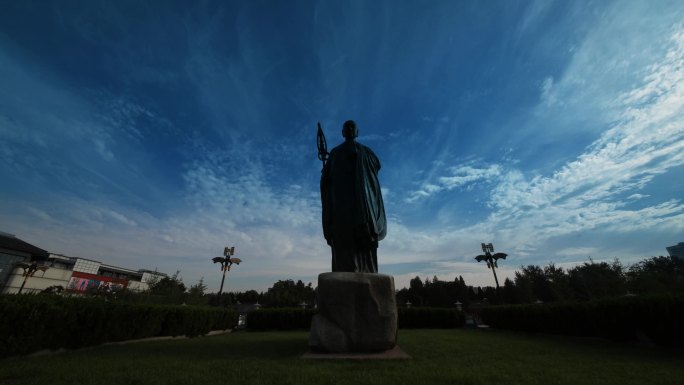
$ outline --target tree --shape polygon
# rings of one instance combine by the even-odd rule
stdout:
[[[419,276],[417,276],[409,281],[409,288],[414,290],[419,291],[423,289],[424,285]]]
[[[544,275],[546,279],[548,287],[548,301],[564,301],[573,299],[573,295],[568,274],[561,268],[555,266],[552,262],[548,266],[544,267]]]
[[[468,299],[468,293],[467,295],[468,290],[467,286],[462,276],[460,276],[454,280],[452,287],[452,296],[455,302],[457,301],[463,304],[467,303]]]
[[[684,291],[684,258],[676,256],[672,256],[666,257],[660,256],[650,258],[640,262],[630,267],[627,273],[628,283],[629,290],[634,293],[668,293],[666,292],[680,293]]]
[[[201,277],[197,284],[191,286],[186,295],[186,303],[198,305],[203,305],[208,303],[208,298],[205,297],[205,293],[208,285],[204,284],[203,277]]]
[[[623,271],[623,267],[616,258],[612,264],[604,262],[596,263],[590,259],[590,262],[575,267],[569,270],[569,282],[574,292],[575,298],[585,300],[614,296],[624,295],[626,292],[626,277]]]
[[[292,279],[280,280],[274,283],[272,287],[268,289],[267,293],[263,296],[264,304],[273,307],[293,307],[297,306],[302,302],[312,305],[315,300],[315,292],[311,285],[312,284],[306,285],[300,280],[295,283]]]
[[[514,275],[514,279],[516,290],[516,301],[522,303],[530,303],[539,300],[545,301],[539,297],[543,288],[545,280],[543,269],[538,266],[532,265],[527,266],[521,266],[520,271],[516,271]]]
[[[510,278],[506,278],[503,285],[501,289],[503,302],[511,304],[516,303],[521,303],[517,297],[517,289],[514,282]]]
[[[435,307],[451,307],[456,300],[450,294],[449,283],[445,281],[440,281],[435,275],[429,285],[426,280],[425,291],[425,305]]]
[[[409,289],[404,287],[396,292],[396,302],[398,306],[402,306],[403,305],[408,301],[410,301],[409,293]]]
[[[425,290],[425,286],[423,282],[418,275],[409,281],[409,288],[408,292],[407,301],[410,301],[413,305],[417,306],[421,306],[424,304]]]
[[[164,297],[170,302],[175,303],[183,303],[186,288],[179,276],[180,271],[176,271],[174,275],[170,277],[164,277],[156,281],[149,284],[149,294]]]
[[[203,297],[208,287],[207,286],[203,281],[203,277],[201,277],[197,284],[191,286],[188,292],[189,295],[195,297]]]
[[[236,297],[238,302],[239,301],[242,303],[254,304],[258,302],[260,302],[262,295],[255,290],[247,290],[249,291],[238,293],[237,293]]]

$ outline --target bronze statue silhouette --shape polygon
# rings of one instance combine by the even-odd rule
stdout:
[[[381,167],[379,159],[370,148],[357,142],[358,131],[354,121],[350,120],[343,124],[342,134],[346,141],[336,147],[328,154],[325,139],[319,124],[318,140],[319,150],[319,157],[324,163],[320,183],[322,207],[322,222],[324,236],[332,252],[332,272],[359,272],[378,273],[377,256],[378,242],[386,236],[386,219],[381,190],[377,174]]]

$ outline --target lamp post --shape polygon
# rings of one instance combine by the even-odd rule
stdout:
[[[243,261],[238,258],[231,258],[232,255],[234,255],[235,247],[224,247],[224,257],[216,257],[211,260],[215,263],[221,263],[221,270],[223,273],[220,289],[218,295],[219,299],[221,295],[226,275],[226,272],[230,270],[232,263],[238,264]]]
[[[475,259],[479,262],[486,261],[488,268],[491,268],[494,275],[495,280],[497,289],[499,289],[499,285],[497,276],[495,270],[498,266],[497,259],[506,259],[507,254],[503,253],[499,253],[493,254],[494,250],[492,243],[487,243],[489,244],[481,243],[482,249],[485,254],[483,255],[478,255]]]
[[[21,267],[23,270],[23,274],[24,279],[22,283],[17,294],[21,294],[22,291],[29,277],[32,277],[36,271],[40,270],[44,272],[49,268],[46,266],[38,266],[36,262],[29,264],[21,262],[16,264],[17,267]]]

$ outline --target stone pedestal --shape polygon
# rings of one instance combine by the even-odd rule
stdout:
[[[318,278],[317,298],[318,314],[312,319],[309,341],[310,348],[315,352],[341,353],[358,352],[379,352],[392,349],[396,345],[397,329],[397,311],[393,276],[381,274],[334,272],[320,274]]]

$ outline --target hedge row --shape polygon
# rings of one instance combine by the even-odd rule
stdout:
[[[212,330],[223,330],[233,328],[237,323],[237,313],[231,310],[218,308],[187,306],[152,305],[106,302],[101,299],[34,295],[2,295],[0,299],[0,357],[30,353],[42,349],[77,348],[109,342],[158,336],[176,336],[180,335],[195,336],[202,335]]]
[[[261,309],[257,311],[253,311],[247,314],[246,323],[247,328],[251,330],[278,330],[309,329],[311,324],[311,320],[316,311],[312,309],[282,308],[273,308],[271,309]],[[452,328],[463,327],[465,320],[463,313],[454,309],[438,308],[398,308],[398,324],[399,328]]]
[[[287,308],[263,308],[258,310],[248,313],[246,319],[246,327],[251,330],[255,330],[259,331],[266,330],[282,330],[309,329],[311,324],[311,320],[316,311],[313,309]]]
[[[463,312],[452,308],[415,307],[409,308],[398,308],[398,324],[399,328],[415,329],[418,328],[459,328],[464,326],[465,322],[465,317]]]
[[[483,322],[491,327],[521,331],[604,338],[626,341],[648,338],[659,345],[684,346],[684,295],[664,296],[660,295],[616,298],[582,302],[494,306],[483,309],[482,314]]]

